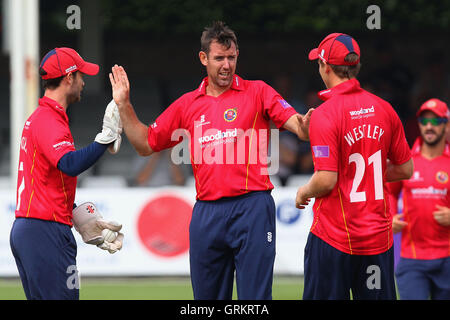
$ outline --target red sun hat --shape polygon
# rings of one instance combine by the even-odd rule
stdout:
[[[345,61],[345,57],[350,53],[356,53],[360,58],[360,49],[358,44],[351,36],[341,33],[333,33],[325,37],[322,41],[317,48],[311,50],[308,56],[309,60],[315,60],[319,58],[324,62],[328,64],[335,65],[356,65],[360,59],[354,62],[349,62]]]
[[[416,115],[418,117],[419,117],[421,113],[428,110],[434,113],[439,117],[444,118],[450,118],[450,114],[446,103],[438,99],[434,98],[433,98],[423,103]]]
[[[85,61],[74,49],[65,47],[53,49],[46,54],[42,60],[40,64],[40,68],[46,72],[42,73],[41,74],[42,79],[51,79],[60,77],[64,76],[70,72],[79,71],[85,74],[90,75],[96,75],[99,70],[99,65]]]

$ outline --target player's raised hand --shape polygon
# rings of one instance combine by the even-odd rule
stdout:
[[[298,114],[297,116],[298,122],[298,135],[302,140],[309,141],[309,129],[310,121],[312,113],[314,110],[314,108],[310,108],[306,114],[302,116],[303,115]]]
[[[403,216],[403,214],[397,214],[393,216],[392,229],[393,227],[393,233],[397,233],[401,231],[404,227],[408,225],[408,223],[402,220]]]
[[[130,86],[128,78],[126,73],[123,67],[116,64],[112,67],[112,71],[109,75],[110,80],[112,88],[112,92],[113,98],[117,105],[120,107],[128,103],[129,103],[129,98]]]

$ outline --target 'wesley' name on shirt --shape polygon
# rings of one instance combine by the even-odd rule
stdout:
[[[384,133],[384,130],[380,127],[376,125],[366,124],[355,127],[344,135],[345,140],[346,140],[350,147],[351,146],[356,142],[364,138],[372,139],[380,141],[381,137]]]

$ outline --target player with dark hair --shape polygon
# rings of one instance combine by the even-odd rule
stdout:
[[[55,48],[46,54],[40,65],[40,73],[45,91],[44,95],[39,101],[39,106],[30,116],[25,123],[21,139],[18,171],[16,217],[10,235],[10,244],[27,299],[79,299],[79,289],[68,285],[68,277],[72,275],[76,264],[77,245],[71,230],[73,224],[86,243],[98,245],[102,249],[113,253],[121,248],[123,235],[119,235],[114,243],[106,243],[102,234],[102,229],[120,230],[121,225],[103,220],[94,206],[81,205],[73,214],[77,176],[96,162],[108,148],[111,153],[116,153],[120,147],[121,124],[117,108],[112,100],[105,112],[102,130],[91,144],[80,150],[75,150],[73,138],[69,128],[67,109],[71,104],[80,101],[84,84],[83,75],[97,75],[99,69],[98,65],[84,61],[75,50],[68,48]]]
[[[449,129],[448,125],[449,111],[446,103],[438,99],[431,99],[422,104],[417,114],[419,127],[421,136],[417,138],[412,148],[412,155],[414,163],[414,172],[412,177],[408,180],[388,184],[392,195],[393,233],[402,232],[401,239],[401,256],[396,269],[396,277],[399,294],[402,300],[425,300],[429,298],[439,300],[450,300],[450,294],[450,160],[450,144],[446,141],[445,136]],[[397,214],[397,203],[401,191],[402,195],[403,213]]]
[[[362,89],[356,77],[360,67],[360,50],[356,41],[347,34],[334,33],[327,36],[309,55],[309,60],[318,60],[319,72],[327,89],[319,92],[319,96],[324,102],[312,114],[310,125],[310,139],[315,171],[309,182],[297,190],[296,202],[297,208],[303,208],[314,198],[314,218],[305,249],[304,286],[303,299],[350,299],[350,289],[354,299],[396,299],[393,266],[393,235],[385,182],[410,178],[413,168],[410,152],[399,117],[389,103]]]
[[[123,67],[114,66],[110,75],[114,99],[118,106],[126,135],[139,154],[145,156],[174,146],[181,141],[177,138],[172,140],[172,133],[179,129],[187,130],[190,135],[191,161],[196,182],[197,198],[190,225],[190,268],[194,299],[232,299],[234,273],[236,272],[237,293],[239,299],[272,299],[273,268],[275,256],[275,207],[271,192],[273,188],[268,175],[267,149],[269,136],[270,120],[279,128],[290,130],[304,140],[308,140],[308,127],[311,111],[302,117],[272,88],[264,82],[244,80],[235,74],[239,52],[236,37],[233,31],[222,22],[215,22],[212,26],[205,29],[201,37],[200,62],[205,66],[207,75],[196,90],[186,93],[169,106],[149,128],[139,121],[129,99],[129,82]]]

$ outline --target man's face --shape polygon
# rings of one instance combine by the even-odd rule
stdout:
[[[420,114],[419,121],[419,126],[420,132],[424,142],[429,146],[433,146],[439,143],[441,140],[445,138],[446,132],[446,127],[447,127],[446,123],[441,123],[437,125],[430,123],[428,119],[439,118],[436,114],[430,111],[425,111]],[[420,120],[422,117],[427,124],[423,124]]]
[[[200,57],[202,64],[206,66],[208,76],[211,80],[215,86],[222,88],[227,88],[231,86],[236,69],[237,59],[239,51],[238,51],[234,42],[233,41],[229,49],[214,40],[210,45],[210,50],[208,54],[201,52]]]
[[[74,74],[72,74],[73,78],[73,80],[72,84],[69,89],[68,95],[67,96],[68,104],[73,104],[71,103],[79,102],[81,99],[81,93],[85,84],[83,80],[83,75],[81,72],[77,72]]]

